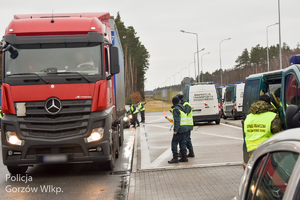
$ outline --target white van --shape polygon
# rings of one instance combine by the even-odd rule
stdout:
[[[235,120],[241,117],[242,115],[243,102],[244,90],[245,83],[241,82],[239,82],[236,84],[230,85],[226,87],[225,94],[224,93],[223,112],[223,118],[225,119],[229,117],[231,117]]]
[[[184,89],[183,94],[187,102],[189,102],[192,107],[193,113],[193,121],[196,122],[201,122],[205,121],[210,122],[215,121],[217,125],[218,124],[220,123],[220,102],[216,87],[214,84],[205,84],[201,85],[189,85]]]

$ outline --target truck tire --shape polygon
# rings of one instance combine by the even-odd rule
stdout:
[[[123,145],[124,135],[123,120],[121,120],[119,125],[118,126],[119,140],[119,146],[122,146]]]
[[[25,174],[28,168],[28,166],[7,166],[8,171],[12,174]]]
[[[233,117],[234,120],[237,120],[238,117],[235,115]]]
[[[114,141],[110,147],[111,159],[112,160],[107,161],[104,163],[100,163],[99,166],[100,169],[109,170],[113,170],[115,163],[115,158],[116,160],[115,153]]]
[[[220,124],[220,119],[216,120],[215,121],[215,122],[217,125]]]

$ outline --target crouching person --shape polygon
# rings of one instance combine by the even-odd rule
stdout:
[[[174,132],[171,144],[172,154],[173,152],[173,158],[167,163],[174,164],[172,163],[184,162],[188,162],[186,145],[187,141],[187,135],[189,130],[187,124],[187,116],[185,112],[184,113],[185,108],[179,103],[179,99],[176,95],[172,100],[173,105],[172,108],[173,119],[174,127]],[[179,143],[180,148],[182,151],[182,157],[179,161],[178,159],[178,149],[177,147]]]

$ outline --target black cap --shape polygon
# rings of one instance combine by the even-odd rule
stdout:
[[[178,100],[183,100],[184,96],[182,94],[177,94],[176,96],[180,99]]]
[[[177,105],[179,103],[179,99],[176,95],[175,97],[173,97],[172,101],[173,105]]]
[[[129,105],[131,106],[132,104],[130,101]]]
[[[261,96],[260,95],[259,100],[260,100],[264,101],[268,103],[270,103],[270,98],[269,94],[266,94]]]
[[[281,98],[280,97],[281,88],[277,88],[279,89],[276,89],[274,93],[275,97]]]

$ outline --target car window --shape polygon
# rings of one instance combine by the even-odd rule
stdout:
[[[300,87],[298,83],[297,78],[294,74],[290,74],[286,77],[285,84],[285,94],[286,104],[289,105],[293,104],[296,105],[300,106]]]
[[[255,187],[256,187],[259,175],[263,167],[263,165],[266,159],[266,155],[264,156],[257,160],[257,161],[254,167],[254,170],[251,176],[250,183],[249,181],[247,192],[248,190],[247,198],[245,199],[250,200],[253,198],[255,191]]]
[[[254,195],[256,200],[279,200],[283,198],[286,188],[288,185],[289,179],[299,156],[299,154],[291,152],[274,152],[267,158],[265,162],[265,166],[261,174],[260,173],[258,184]]]

